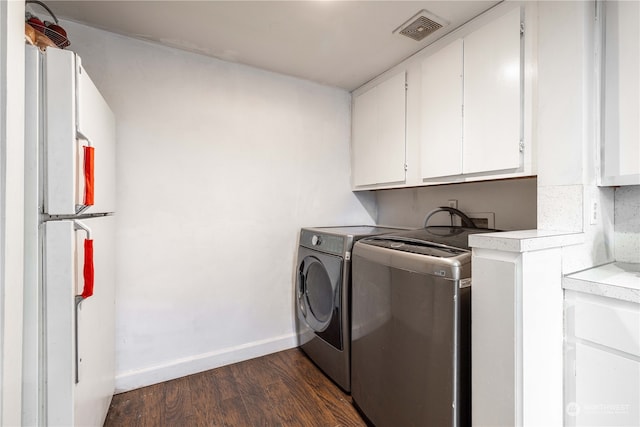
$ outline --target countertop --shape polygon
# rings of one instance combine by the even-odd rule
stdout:
[[[522,230],[520,231],[515,231],[488,233],[469,235],[469,246],[480,249],[487,249],[504,251],[509,252],[525,252],[548,249],[558,247],[569,246],[584,243],[584,233],[565,232],[538,230]]]
[[[563,282],[563,288],[576,291],[628,301],[640,304],[640,264],[636,263],[611,262],[611,263],[570,274],[564,277]]]

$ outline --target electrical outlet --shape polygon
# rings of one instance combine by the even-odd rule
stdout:
[[[450,199],[449,201],[448,199],[448,207],[450,207],[456,209],[458,208],[458,201],[454,199]]]

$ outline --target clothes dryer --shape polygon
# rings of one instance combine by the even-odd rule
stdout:
[[[350,392],[351,388],[350,374],[351,294],[351,253],[354,243],[361,238],[400,231],[402,229],[372,226],[347,226],[339,227],[301,228],[297,261],[297,276],[295,289],[296,319],[299,346],[322,371],[345,391]]]

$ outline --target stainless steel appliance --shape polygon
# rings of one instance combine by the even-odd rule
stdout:
[[[347,226],[339,227],[305,228],[301,229],[297,262],[296,299],[297,314],[296,318],[299,346],[324,373],[348,393],[351,389],[350,374],[350,333],[351,253],[354,242],[362,238],[385,233],[398,232],[399,228],[390,228],[371,226]]]
[[[364,239],[355,244],[353,254],[352,359],[352,395],[354,403],[370,422],[378,427],[391,426],[470,426],[470,329],[471,253],[467,244],[469,234],[490,231],[471,228],[438,226]]]

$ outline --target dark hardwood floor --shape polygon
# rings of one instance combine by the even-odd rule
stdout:
[[[332,382],[297,348],[277,353],[132,391],[114,396],[106,419],[105,426],[312,426],[324,427],[347,426],[366,426],[351,403],[351,398]]]

